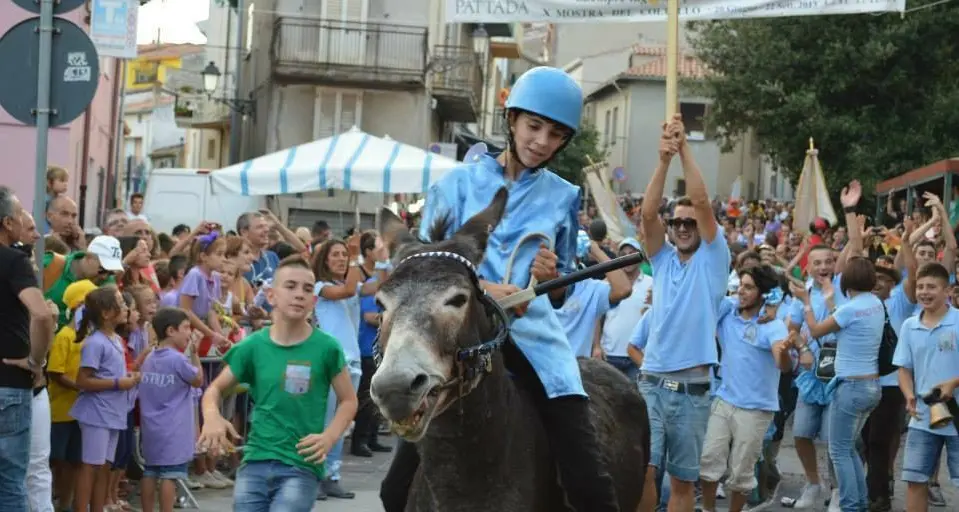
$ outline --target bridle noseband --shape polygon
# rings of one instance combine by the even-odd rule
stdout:
[[[495,333],[491,339],[459,350],[456,354],[455,374],[434,390],[438,392],[457,387],[458,391],[454,399],[458,401],[470,393],[479,384],[481,377],[492,372],[492,354],[506,342],[509,335],[509,319],[503,308],[484,291],[480,285],[477,269],[468,259],[456,253],[445,251],[428,251],[406,257],[397,264],[394,271],[409,261],[427,258],[440,258],[456,261],[468,270],[474,289],[488,316],[494,324]],[[374,360],[377,366],[381,363],[382,357],[378,330],[374,345]]]

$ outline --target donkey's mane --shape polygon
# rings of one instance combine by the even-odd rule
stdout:
[[[437,243],[445,240],[448,232],[452,225],[452,220],[449,214],[447,213],[436,219],[430,227],[429,233],[430,241],[433,243]]]

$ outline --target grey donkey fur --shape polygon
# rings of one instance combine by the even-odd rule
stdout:
[[[416,445],[421,461],[410,490],[407,512],[554,512],[567,510],[542,422],[534,406],[531,391],[515,384],[506,371],[501,353],[494,354],[492,368],[473,391],[440,410]],[[451,362],[458,350],[491,339],[494,333],[492,325],[475,293],[467,299],[465,319],[460,325],[449,325],[432,317],[430,300],[454,287],[473,289],[468,268],[449,258],[418,258],[402,263],[382,285],[379,293],[396,307],[386,313],[380,336],[384,347],[388,346],[391,329],[399,325],[416,325],[418,336],[439,357]],[[646,405],[635,384],[606,362],[584,359],[580,363],[584,386],[588,395],[605,466],[614,480],[622,512],[634,512],[641,501],[650,448],[649,424]],[[448,223],[439,221],[430,234],[434,243],[428,246],[413,238],[402,221],[384,210],[381,231],[397,262],[410,255],[426,251],[448,251],[464,256],[477,265],[482,259],[490,233],[503,216],[507,197],[505,188],[499,191],[490,205],[446,239]],[[408,394],[398,389],[389,396],[374,397],[386,419],[401,420],[411,414],[414,406]]]

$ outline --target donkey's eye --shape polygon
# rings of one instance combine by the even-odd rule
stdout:
[[[446,301],[444,305],[459,308],[465,305],[468,299],[466,294],[457,294]]]

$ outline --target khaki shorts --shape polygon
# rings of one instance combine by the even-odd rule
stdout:
[[[765,435],[774,416],[773,412],[767,411],[743,409],[730,404],[716,396],[711,407],[700,465],[700,476],[704,481],[715,482],[727,475],[725,487],[733,492],[748,493],[756,487],[755,466],[761,454]]]

